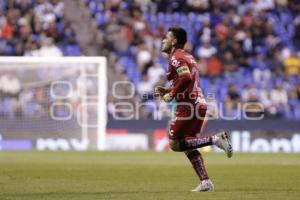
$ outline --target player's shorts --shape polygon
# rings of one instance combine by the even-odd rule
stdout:
[[[187,137],[193,137],[200,133],[205,124],[204,123],[207,107],[206,105],[199,105],[199,103],[197,107],[197,105],[178,105],[174,114],[172,121],[170,122],[169,133],[169,139],[176,140],[181,139]]]

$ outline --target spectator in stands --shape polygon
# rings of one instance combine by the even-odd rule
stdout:
[[[116,111],[115,102],[116,104],[115,99],[112,95],[108,95],[107,102],[107,108],[108,116],[109,118],[113,118],[115,113],[116,113]]]
[[[277,83],[274,89],[271,90],[270,94],[270,98],[271,102],[274,107],[274,114],[280,116],[282,116],[284,113],[288,108],[288,98],[287,91],[283,88],[282,84],[278,83]]]
[[[258,92],[260,93],[258,95],[259,99],[259,103],[260,101],[263,105],[266,112],[270,109],[272,102],[271,104],[270,95],[270,91],[267,84],[265,83],[264,82],[261,86],[261,87]]]
[[[63,18],[64,10],[64,5],[63,1],[59,0],[51,0],[51,4],[53,5],[53,9],[52,9],[54,14],[55,14],[56,17],[60,19]]]
[[[242,90],[242,94],[241,94],[243,102],[250,102],[254,100],[254,99],[258,99],[258,91],[254,85],[255,84],[246,84]]]
[[[300,44],[300,15],[298,15],[294,20],[295,30],[295,34],[293,38],[294,43],[295,41],[295,46],[298,46],[299,48]],[[300,7],[299,5],[298,7]]]
[[[299,102],[300,100],[300,82],[295,86],[296,94],[297,92],[297,98]]]
[[[240,101],[241,103],[241,98],[239,93],[235,84],[230,84],[229,87],[226,97],[225,102],[225,113],[230,116],[235,115],[233,114],[237,111]]]
[[[63,55],[61,51],[54,43],[52,38],[45,38],[41,47],[40,50],[39,56],[46,57],[59,57]]]
[[[1,27],[0,34],[1,32],[1,37],[6,40],[8,41],[12,39],[13,37],[13,30],[14,32],[12,24],[10,24],[10,23],[7,19],[3,19],[3,25]]]
[[[273,76],[280,77],[284,77],[284,70],[283,65],[280,61],[279,63],[280,57],[280,51],[278,50],[274,50],[273,52],[269,53],[268,58],[268,68],[269,66]]]
[[[217,24],[215,29],[216,33],[216,39],[220,42],[229,40],[228,39],[230,31],[229,24],[229,20],[228,18],[224,18],[222,22]]]
[[[287,74],[287,75],[292,76],[297,76],[299,74],[300,70],[300,59],[296,56],[295,52],[291,52],[291,55],[287,58],[284,60],[284,67]]]
[[[247,66],[247,59],[246,55],[247,53],[243,51],[243,50],[239,42],[237,41],[233,41],[232,46],[231,44],[232,53],[234,58],[238,64],[239,66],[243,67]]]
[[[250,67],[253,69],[253,74],[254,80],[257,84],[258,83],[262,81],[269,81],[271,77],[271,72],[266,62],[264,56],[258,53],[255,58],[252,58],[249,63]]]
[[[142,71],[143,71],[147,63],[148,64],[150,61],[151,63],[152,57],[151,53],[148,49],[144,44],[142,44],[138,46],[137,57],[137,63],[138,67],[142,73]]]
[[[213,55],[207,60],[206,65],[206,75],[207,75],[213,78],[215,77],[219,77],[222,74],[223,70],[223,65],[219,58],[215,55]]]
[[[233,57],[232,53],[230,51],[226,51],[224,54],[223,62],[224,66],[224,72],[227,73],[231,73],[235,72],[237,68],[237,64]]]
[[[19,80],[15,75],[11,74],[5,74],[0,77],[0,88],[1,92],[7,94],[9,96],[17,96],[21,89],[21,85]]]
[[[165,72],[160,64],[156,62],[153,62],[153,65],[150,66],[148,70],[147,75],[149,79],[150,82],[153,86],[154,88],[154,85],[158,83],[162,75],[163,77],[165,73]]]
[[[215,47],[211,45],[212,44],[208,41],[204,41],[204,44],[198,49],[197,56],[202,59],[207,59],[211,57],[213,55],[217,53],[217,51]]]
[[[26,46],[26,49],[24,55],[27,56],[40,56],[40,52],[39,47],[37,42],[33,41],[32,42],[28,42]]]
[[[147,96],[152,94],[153,92],[153,85],[150,81],[147,75],[145,75],[147,74],[143,75],[142,80],[138,86],[137,91],[139,95],[144,96],[146,95]]]
[[[289,106],[285,113],[285,116],[289,119],[300,119],[300,114],[299,101],[296,88],[293,88],[288,94],[288,106]]]
[[[211,41],[213,32],[211,28],[211,25],[209,19],[205,18],[201,21],[203,21],[203,28],[199,30],[198,36],[199,34],[199,40],[203,42],[203,43],[207,42],[207,43]],[[199,53],[198,56],[199,57],[200,57]]]
[[[187,4],[189,8],[190,11],[202,12],[207,11],[207,10],[209,7],[209,1],[207,0],[187,0]]]

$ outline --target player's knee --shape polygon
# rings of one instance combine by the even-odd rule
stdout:
[[[171,150],[176,152],[180,152],[183,150],[181,150],[179,142],[176,140],[170,140],[169,143]]]

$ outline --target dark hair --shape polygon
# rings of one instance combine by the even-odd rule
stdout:
[[[187,32],[185,31],[186,30],[180,27],[170,27],[168,30],[168,32],[172,32],[176,39],[177,39],[178,47],[184,47],[184,46],[187,41]]]

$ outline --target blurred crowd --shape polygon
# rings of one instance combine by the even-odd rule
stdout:
[[[35,65],[34,70],[23,70],[21,65],[17,65],[18,69],[16,70],[11,70],[10,68],[2,69],[3,75],[0,76],[0,117],[7,118],[46,118],[66,120],[75,117],[82,121],[82,111],[87,110],[89,117],[95,117],[95,112],[97,115],[97,109],[95,109],[93,99],[87,97],[93,97],[97,95],[97,79],[86,79],[82,78],[81,69],[76,65],[56,65],[54,68],[49,65],[40,67]],[[85,71],[85,76],[93,76],[96,67],[90,67],[90,69]],[[81,104],[90,105],[85,107]]]
[[[0,1],[0,55],[4,55],[9,56],[14,55],[23,56],[21,55],[32,56],[57,56],[80,55],[80,50],[77,43],[74,31],[71,28],[69,23],[64,20],[64,5],[62,1],[58,0],[7,0],[3,1]]]
[[[79,46],[76,40],[76,36],[68,21],[64,18],[64,3],[59,0],[0,0],[0,56],[77,56],[81,55]],[[49,95],[50,87],[49,81],[43,85],[38,85],[42,82],[48,79],[50,72],[46,72],[42,67],[28,75],[25,70],[17,69],[19,70],[9,69],[4,67],[0,69],[0,116],[7,117],[32,116],[37,117],[44,115],[50,116],[50,104],[54,102]],[[70,112],[66,108],[57,106],[53,111],[59,116],[66,116]],[[35,76],[36,72],[40,76]],[[30,85],[28,82],[35,83]]]
[[[184,48],[196,57],[201,75],[201,85],[206,95],[220,106],[218,106],[220,112],[227,116],[235,116],[245,104],[258,102],[263,105],[266,117],[275,118],[300,119],[300,16],[300,2],[295,0],[171,0],[160,0],[156,1],[146,0],[115,0],[111,1],[97,0],[85,0],[86,5],[92,14],[105,38],[103,48],[109,51],[116,59],[112,66],[122,71],[135,86],[136,90],[136,100],[143,103],[160,104],[151,95],[155,86],[167,84],[164,76],[167,65],[167,59],[160,54],[161,40],[168,27],[175,25],[181,26],[188,31],[189,42]],[[109,100],[109,110],[112,115],[119,100],[110,95]],[[153,116],[153,106],[145,105],[144,118]],[[163,110],[161,114],[168,113]]]

